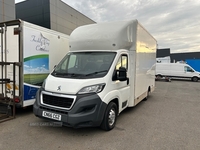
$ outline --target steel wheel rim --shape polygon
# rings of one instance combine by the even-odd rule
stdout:
[[[116,114],[114,108],[112,108],[109,113],[108,120],[109,126],[113,126],[113,125],[115,122]]]

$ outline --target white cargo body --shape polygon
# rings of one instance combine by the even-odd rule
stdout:
[[[142,100],[148,97],[148,94],[154,90],[155,86],[155,71],[157,42],[138,22],[136,19],[131,21],[122,21],[107,23],[100,23],[79,27],[73,31],[70,37],[70,52],[65,57],[47,78],[44,85],[40,89],[37,94],[34,106],[34,114],[39,117],[61,122],[66,126],[77,127],[100,126],[106,130],[110,130],[114,128],[116,121],[117,115],[121,113],[125,108],[135,106]]]
[[[60,60],[69,50],[69,36],[49,29],[45,28],[20,20],[12,20],[14,21],[2,22],[0,24],[1,35],[0,38],[0,45],[1,49],[0,60],[1,65],[0,68],[0,76],[1,82],[0,89],[1,93],[0,96],[3,102],[7,99],[14,99],[16,106],[23,107],[29,106],[33,104],[35,100],[35,96],[37,91],[40,87],[42,85],[43,81],[54,67]],[[14,63],[15,65],[14,69],[13,67]],[[15,79],[13,76],[15,73]]]
[[[163,77],[180,78],[188,78],[192,80],[193,81],[197,82],[200,78],[200,72],[195,71],[192,67],[185,63],[157,63],[156,66],[156,76],[158,79]]]

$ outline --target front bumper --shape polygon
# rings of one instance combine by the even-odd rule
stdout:
[[[45,117],[42,116],[43,111],[45,111],[61,115],[61,121],[62,125],[76,128],[83,127],[100,126],[101,123],[103,119],[105,110],[106,110],[107,104],[103,102],[99,96],[95,93],[78,95],[77,96],[74,104],[70,110],[65,110],[52,107],[43,105],[42,106],[40,98],[41,90],[43,89],[39,89],[36,95],[36,100],[33,107],[33,113],[38,117],[47,119],[52,121],[57,122],[57,120],[49,119]]]

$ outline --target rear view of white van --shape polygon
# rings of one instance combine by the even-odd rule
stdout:
[[[200,78],[200,72],[195,71],[192,67],[187,64],[179,63],[156,63],[156,78],[158,79],[163,77],[167,77],[184,78],[190,78],[192,81],[197,82]]]

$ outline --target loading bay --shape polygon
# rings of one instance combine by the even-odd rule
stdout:
[[[31,107],[29,108],[17,111],[16,118],[5,122],[0,123],[0,149],[3,150],[42,150],[46,149],[51,150],[61,149],[74,150],[147,150],[195,150],[200,149],[200,82],[195,82],[180,80],[173,80],[170,82],[160,81],[156,81],[156,88],[147,101],[143,101],[133,108],[128,108],[118,116],[116,127],[107,133],[99,128],[87,128],[75,129],[67,127],[56,126],[34,116]]]

